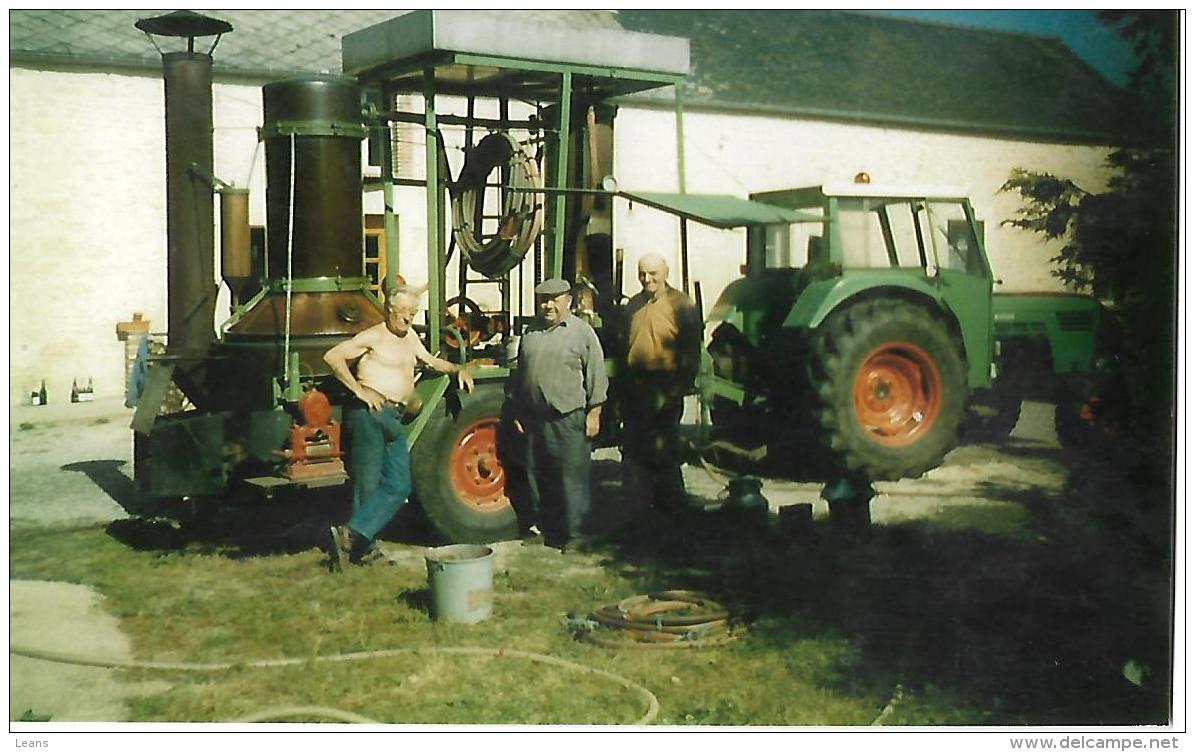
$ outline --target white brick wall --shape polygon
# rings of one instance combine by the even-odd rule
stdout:
[[[19,403],[44,377],[51,401],[68,401],[72,378],[94,378],[96,397],[112,396],[123,391],[123,348],[114,333],[115,323],[140,310],[157,325],[165,316],[164,127],[162,117],[162,83],[160,79],[102,74],[65,74],[10,70],[11,142],[10,292],[11,296],[10,399]]]
[[[97,399],[124,394],[123,345],[115,338],[115,325],[140,310],[156,332],[166,329],[166,240],[163,94],[161,76],[41,71],[10,69],[11,130],[10,303],[10,403],[22,403],[44,377],[52,401],[67,401],[72,379],[93,378]],[[685,122],[688,190],[735,194],[846,179],[867,170],[876,182],[954,183],[968,190],[987,229],[989,253],[1006,290],[1056,289],[1047,259],[1056,251],[1031,235],[998,226],[1019,206],[1015,195],[996,193],[1012,167],[1023,166],[1073,177],[1086,189],[1101,189],[1106,179],[1101,149],[689,111]],[[214,87],[215,173],[223,180],[251,188],[251,223],[265,224],[264,153],[257,145],[255,128],[261,124],[260,86],[218,84]],[[615,167],[621,185],[627,189],[676,190],[675,123],[672,112],[623,107],[618,116]],[[691,279],[702,280],[707,307],[736,275],[743,256],[742,236],[691,225]],[[634,266],[639,255],[653,249],[675,258],[678,245],[677,221],[658,212],[619,204],[616,245],[626,249],[626,288],[635,291]],[[416,283],[426,280],[425,239],[426,218],[421,189],[399,189],[401,271]],[[366,196],[366,211],[381,212],[380,194]],[[217,305],[217,322],[227,315],[227,294],[223,291]],[[456,263],[449,270],[449,295],[455,289]],[[470,293],[485,305],[488,297],[480,286]],[[459,153],[450,154],[454,174],[460,170]],[[422,148],[416,145],[412,156],[422,165]],[[679,283],[679,264],[673,262],[673,283]]]
[[[97,399],[124,394],[123,347],[115,335],[115,324],[142,311],[155,332],[166,329],[166,243],[163,84],[160,76],[39,71],[10,69],[11,142],[10,293],[11,297],[10,402],[21,404],[44,377],[51,401],[68,401],[72,379],[93,379]],[[215,170],[220,178],[243,185],[249,174],[261,112],[259,87],[216,85],[214,95],[216,153]],[[258,153],[251,212],[253,223],[264,223],[264,169]],[[217,309],[227,313],[226,294]]]

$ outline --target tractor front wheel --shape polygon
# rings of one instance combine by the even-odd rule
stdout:
[[[922,308],[904,301],[879,299],[860,302],[830,316],[820,328],[816,337],[811,374],[815,403],[814,414],[826,447],[846,471],[860,472],[872,480],[894,480],[904,477],[917,477],[941,463],[943,456],[956,444],[959,424],[964,410],[966,387],[959,343],[951,336],[945,323]]]

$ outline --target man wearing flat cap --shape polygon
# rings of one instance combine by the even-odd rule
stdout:
[[[538,318],[520,340],[516,368],[511,381],[515,430],[527,436],[526,468],[530,501],[546,544],[569,550],[582,548],[587,544],[585,524],[590,507],[591,440],[598,434],[602,407],[607,397],[608,383],[601,346],[593,327],[571,313],[571,287],[565,280],[552,277],[535,287]]]

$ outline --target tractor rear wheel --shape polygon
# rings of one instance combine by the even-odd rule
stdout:
[[[821,429],[821,440],[844,470],[862,473],[872,480],[894,480],[904,477],[917,477],[940,464],[945,453],[955,446],[965,403],[966,387],[959,343],[949,334],[946,324],[922,308],[901,300],[882,299],[860,302],[832,315],[819,329],[814,346],[811,376],[814,395],[814,416]]]
[[[500,459],[500,438],[505,430],[501,420],[504,395],[500,385],[478,384],[473,393],[457,392],[460,400],[459,409],[451,409],[448,400],[439,405],[412,449],[411,462],[414,492],[428,518],[439,531],[455,543],[484,543],[518,537],[518,523],[507,489],[507,474]]]

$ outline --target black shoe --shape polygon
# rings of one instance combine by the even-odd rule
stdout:
[[[339,572],[346,569],[351,560],[352,548],[352,532],[346,525],[334,525],[329,528],[330,540],[330,563],[332,571]]]
[[[361,556],[357,556],[353,561],[363,567],[372,567],[373,564],[394,564],[390,557],[386,556],[385,552],[380,549],[375,545],[370,545],[369,548],[361,552]]]

